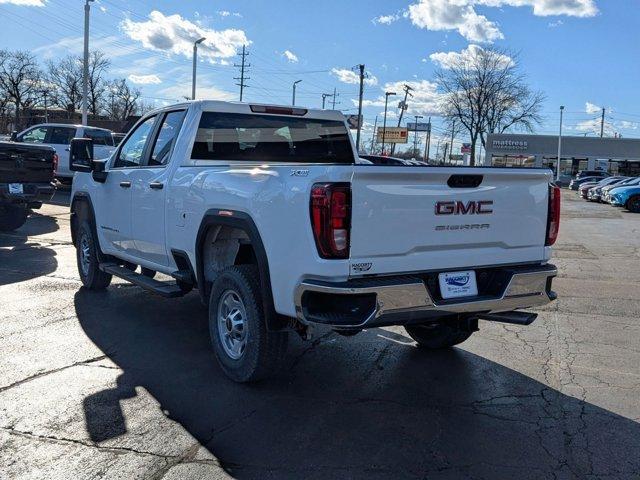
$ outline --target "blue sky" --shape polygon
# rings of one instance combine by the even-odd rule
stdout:
[[[537,133],[557,133],[559,104],[566,105],[565,126],[568,134],[592,134],[599,125],[599,107],[606,107],[606,132],[640,138],[640,1],[634,0],[351,0],[298,1],[288,0],[184,1],[100,0],[92,4],[91,46],[105,51],[113,61],[110,74],[136,81],[146,101],[160,105],[190,95],[191,41],[201,34],[209,37],[200,52],[198,97],[238,100],[238,88],[235,84],[237,51],[244,42],[248,44],[250,66],[245,101],[291,103],[291,82],[300,79],[297,104],[319,108],[322,93],[339,92],[337,108],[354,114],[357,89],[349,70],[358,63],[364,63],[370,75],[365,92],[365,120],[370,125],[383,110],[380,98],[386,88],[400,92],[401,85],[407,81],[416,88],[416,97],[410,101],[409,115],[434,115],[434,131],[444,133],[437,117],[437,93],[433,78],[434,69],[452,55],[469,53],[491,44],[517,52],[530,87],[543,91],[547,98],[543,111],[545,118]],[[32,50],[41,60],[82,52],[82,0],[0,0],[0,16],[3,20],[2,48]]]

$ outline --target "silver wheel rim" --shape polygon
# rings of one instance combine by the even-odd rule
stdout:
[[[90,240],[87,234],[83,234],[80,240],[80,246],[79,250],[80,256],[80,264],[82,271],[83,275],[88,276],[90,267]]]
[[[218,306],[217,321],[219,336],[225,353],[232,359],[237,360],[243,356],[246,347],[248,334],[247,329],[246,311],[243,303],[238,293],[233,290],[227,290],[222,295]]]

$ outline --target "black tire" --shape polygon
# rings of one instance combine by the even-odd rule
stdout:
[[[0,231],[6,232],[13,231],[23,226],[27,219],[29,211],[24,205],[0,205]]]
[[[468,330],[462,329],[456,321],[444,322],[426,325],[408,325],[404,327],[407,332],[417,343],[419,347],[431,350],[449,348],[465,341],[471,336],[473,332]]]
[[[99,262],[97,254],[98,242],[94,235],[92,226],[88,220],[83,220],[78,231],[76,249],[77,263],[79,275],[84,287],[90,290],[102,290],[109,286],[113,276],[104,272],[99,269]]]
[[[252,265],[231,266],[222,271],[212,286],[209,304],[209,327],[212,346],[222,370],[233,381],[241,383],[252,382],[266,378],[277,372],[285,357],[287,347],[288,333],[284,331],[268,331],[263,310],[258,269]],[[232,327],[231,317],[238,319],[238,325]],[[234,305],[237,310],[229,309],[227,305]]]
[[[631,212],[636,213],[640,213],[640,195],[637,195],[632,197],[627,201],[626,208]]]

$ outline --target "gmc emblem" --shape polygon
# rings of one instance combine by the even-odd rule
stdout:
[[[489,214],[493,213],[493,201],[470,201],[466,203],[459,201],[443,201],[435,203],[435,215],[474,215]]]

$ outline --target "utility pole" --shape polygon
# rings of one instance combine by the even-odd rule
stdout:
[[[602,108],[601,123],[600,138],[603,138],[604,131],[605,113],[605,108]]]
[[[385,92],[385,108],[384,113],[383,128],[382,149],[382,155],[384,155],[385,151],[386,129],[387,110],[388,106],[388,100],[389,96],[393,96],[397,94],[394,92]]]
[[[415,119],[414,130],[414,154],[418,157],[419,157],[418,150],[418,120],[424,117],[420,115],[414,115]]]
[[[453,119],[451,137],[451,141],[449,145],[450,147],[449,154],[450,160],[451,162],[451,158],[453,149],[453,145],[455,133],[455,129],[456,121],[454,120]]]
[[[365,64],[361,64],[357,67],[359,70],[359,78],[360,82],[359,93],[358,116],[358,124],[356,142],[356,150],[359,151],[360,144],[362,116],[363,92],[364,88],[365,72]]]
[[[563,114],[564,106],[560,106],[560,122],[558,142],[558,153],[557,158],[556,177],[556,181],[559,181],[560,177],[561,150],[562,144],[562,134],[563,118]]]
[[[238,56],[241,56],[241,65],[234,64],[235,67],[240,68],[240,77],[234,77],[234,80],[240,80],[236,85],[240,86],[240,97],[239,99],[241,103],[243,100],[243,94],[244,88],[249,87],[244,83],[251,78],[245,76],[245,72],[251,65],[246,62],[246,58],[249,54],[249,52],[246,52],[246,47],[247,46],[243,45],[241,54],[238,54]]]
[[[334,86],[334,91],[332,97],[332,110],[335,110],[336,102],[336,98],[339,94],[336,92],[336,88]]]
[[[90,8],[90,2],[95,0],[85,0],[84,13],[84,41],[83,64],[83,78],[82,117],[82,125],[87,126],[88,117],[87,113],[88,107],[88,86],[89,54],[89,30]]]
[[[302,82],[302,80],[297,80],[293,82],[293,86],[292,101],[292,105],[295,106],[296,98],[296,88],[298,83]]]
[[[413,97],[413,95],[409,92],[414,89],[405,83],[403,88],[405,93],[404,98],[400,105],[400,111],[397,128],[401,127],[401,124],[404,113],[407,108],[407,100],[409,96]],[[395,151],[395,144],[393,144],[391,148],[391,154],[393,155]]]
[[[370,153],[373,154],[374,154],[374,150],[375,140],[377,135],[376,128],[377,130],[377,125],[378,117],[376,114],[374,125],[371,143],[371,148]]]
[[[448,143],[445,143],[443,157],[443,164],[445,164],[447,155],[447,153],[449,145]]]
[[[427,136],[425,148],[425,160],[428,164],[429,158],[430,143],[431,135],[431,117],[429,117],[427,131]]]
[[[45,123],[48,123],[48,105],[47,100],[48,92],[45,88],[42,92],[43,97],[44,101],[45,119]]]
[[[194,42],[193,46],[193,50],[192,83],[192,94],[191,99],[194,100],[196,99],[196,79],[197,57],[197,53],[198,45],[202,43],[207,38],[203,37]]]

